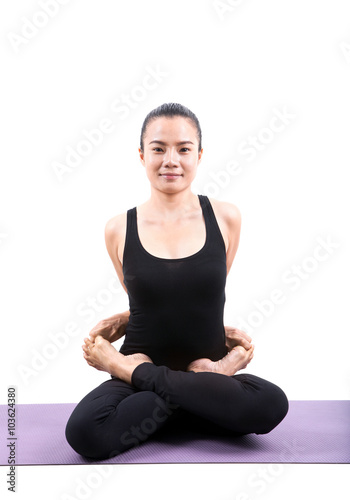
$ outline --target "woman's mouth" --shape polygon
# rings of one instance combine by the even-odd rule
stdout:
[[[174,174],[170,173],[167,173],[163,174],[159,174],[163,177],[167,179],[175,179],[182,176],[180,175],[182,174]]]

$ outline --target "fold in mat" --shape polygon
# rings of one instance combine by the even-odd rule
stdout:
[[[70,447],[65,438],[65,426],[76,404],[16,404],[16,465],[37,465],[111,463],[127,464],[140,463],[349,463],[350,453],[350,400],[318,400],[316,401],[290,401],[289,412],[283,421],[269,433],[261,435],[252,434],[236,437],[211,434],[170,426],[165,426],[146,441],[112,458],[100,461],[87,459],[79,455]],[[6,434],[7,424],[7,405],[0,405],[0,422],[1,432],[0,465],[7,465],[10,448],[5,445],[11,442]]]

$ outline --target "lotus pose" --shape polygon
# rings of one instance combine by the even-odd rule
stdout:
[[[66,427],[66,440],[78,454],[95,459],[110,458],[149,439],[163,427],[177,422],[210,432],[218,431],[227,435],[260,434],[268,433],[279,424],[288,412],[288,400],[284,392],[276,385],[252,374],[238,373],[252,361],[254,348],[248,335],[241,330],[223,325],[226,279],[238,247],[241,222],[240,211],[234,204],[191,192],[191,186],[203,154],[200,124],[195,114],[178,103],[167,103],[153,110],[145,117],[141,132],[139,155],[150,185],[150,198],[144,203],[110,219],[105,226],[106,247],[120,281],[129,297],[129,310],[99,322],[84,340],[83,355],[89,365],[110,374],[110,378],[86,395],[72,412]],[[124,341],[119,351],[111,344],[125,335]]]

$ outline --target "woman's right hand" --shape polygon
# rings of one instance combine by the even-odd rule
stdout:
[[[89,333],[90,340],[94,343],[97,335],[100,335],[111,343],[121,338],[125,334],[125,330],[129,320],[130,310],[122,313],[118,313],[108,318],[99,321]]]

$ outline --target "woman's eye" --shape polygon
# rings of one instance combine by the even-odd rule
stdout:
[[[152,149],[154,150],[153,151],[157,152],[161,152],[163,151],[160,147],[156,147]],[[186,147],[182,148],[181,147],[181,151],[187,150],[185,152],[191,151],[190,150],[190,149]]]

